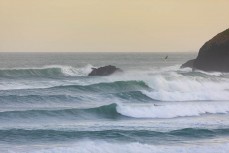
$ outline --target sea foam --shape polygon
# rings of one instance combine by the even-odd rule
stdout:
[[[134,105],[118,104],[116,108],[118,113],[119,113],[125,116],[136,118],[168,118],[197,116],[205,114],[219,114],[228,113],[229,111],[229,103],[227,102],[196,102],[184,103],[186,102],[181,103],[177,103],[173,102],[175,103],[162,103],[146,105]]]
[[[15,150],[12,148],[8,150],[8,152],[13,153],[67,153],[169,153],[204,153],[228,153],[229,151],[229,145],[228,143],[216,144],[207,144],[199,145],[195,144],[191,145],[162,145],[156,146],[158,145],[153,145],[137,143],[110,143],[102,141],[92,141],[89,140],[80,142],[71,145],[65,146],[57,146],[59,145],[53,146],[47,146],[46,149],[40,149],[39,146],[30,146],[35,148],[26,148],[20,147],[15,149]]]

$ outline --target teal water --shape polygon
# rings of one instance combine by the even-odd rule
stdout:
[[[170,152],[187,153],[214,153],[229,152],[229,75],[226,73],[197,71],[193,72],[190,68],[180,69],[181,64],[196,57],[196,53],[0,53],[0,152],[19,153],[111,153],[165,153]],[[105,65],[114,65],[122,69],[125,73],[102,77],[87,77],[93,67],[99,67]],[[163,59],[168,55],[168,60]]]

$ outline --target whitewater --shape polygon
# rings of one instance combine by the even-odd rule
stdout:
[[[123,153],[217,153],[229,153],[229,73],[193,71],[189,68],[180,69],[181,64],[196,57],[196,53],[0,53],[0,153],[7,153]],[[114,74],[110,76],[97,77],[87,76],[91,69],[107,65],[114,65],[122,69],[123,73]],[[168,60],[163,59],[168,55]]]

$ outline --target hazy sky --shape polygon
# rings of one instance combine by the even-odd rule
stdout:
[[[0,51],[25,52],[23,51],[34,52],[58,52],[62,51],[69,52],[138,52],[197,51],[202,45],[206,41],[216,34],[228,28],[229,28],[229,0],[0,0]]]

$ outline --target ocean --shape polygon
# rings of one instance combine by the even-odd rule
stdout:
[[[194,53],[0,53],[0,153],[229,153],[229,74],[225,73],[196,71],[192,72],[191,68],[180,69],[181,64],[198,56]],[[87,76],[93,67],[101,67],[107,65],[115,65],[125,72],[109,76]],[[164,59],[168,54],[168,59]]]

